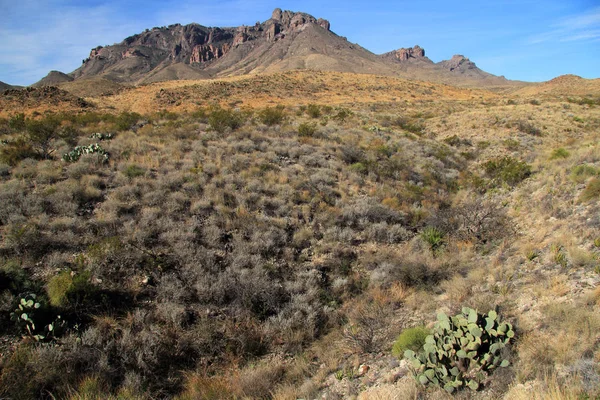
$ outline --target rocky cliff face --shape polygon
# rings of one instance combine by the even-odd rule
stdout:
[[[258,23],[253,26],[244,26],[233,28],[220,28],[206,27],[196,24],[184,25],[177,24],[166,27],[157,27],[127,38],[122,42],[113,46],[97,47],[91,50],[88,58],[83,60],[82,66],[70,75],[76,78],[105,74],[116,80],[127,81],[157,69],[161,69],[177,63],[183,63],[201,69],[215,60],[222,58],[232,50],[249,43],[256,44],[264,42],[273,42],[306,28],[310,24],[319,26],[329,32],[330,24],[327,20],[319,19],[304,13],[275,9],[270,19],[263,23]]]

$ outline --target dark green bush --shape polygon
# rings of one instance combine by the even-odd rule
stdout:
[[[14,132],[19,132],[24,130],[26,126],[26,122],[25,115],[22,113],[18,113],[18,114],[11,116],[8,121],[8,125],[10,129]]]
[[[114,119],[115,127],[118,131],[123,131],[131,129],[135,124],[139,122],[143,117],[139,114],[134,112],[123,112]]]
[[[268,107],[260,111],[258,115],[259,120],[264,124],[270,126],[281,124],[284,120],[286,115],[284,106],[279,105],[275,107]]]
[[[218,108],[212,111],[211,112],[208,117],[208,123],[210,127],[214,130],[219,133],[224,133],[228,129],[235,130],[243,125],[244,119],[242,115],[239,111],[235,111],[227,109]]]
[[[39,159],[39,153],[35,150],[30,142],[24,136],[4,144],[0,144],[0,161],[14,167],[20,161],[28,158]]]
[[[314,123],[303,123],[299,125],[298,130],[298,135],[301,137],[313,137],[315,134],[317,130],[316,124]]]

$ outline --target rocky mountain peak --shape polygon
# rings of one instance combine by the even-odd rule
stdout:
[[[463,55],[456,54],[449,60],[445,60],[438,63],[445,68],[451,71],[459,70],[476,69],[477,67],[475,63],[471,61]]]

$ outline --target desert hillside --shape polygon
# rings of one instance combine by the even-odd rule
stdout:
[[[211,79],[177,80],[130,86],[100,76],[24,90],[6,90],[0,96],[0,398],[131,399],[450,399],[592,399],[600,395],[600,89],[596,81],[567,77],[515,91],[488,91],[381,75],[320,71],[289,71]]]

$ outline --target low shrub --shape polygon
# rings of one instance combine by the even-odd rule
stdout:
[[[264,124],[270,126],[281,124],[284,120],[286,115],[284,106],[279,105],[275,107],[268,107],[260,111],[258,115],[259,120]]]
[[[488,161],[483,164],[484,169],[486,173],[492,180],[492,186],[501,186],[502,184],[506,184],[510,186],[515,186],[522,181],[531,175],[531,166],[525,162],[521,161],[509,156],[504,156],[504,157],[493,159]]]
[[[142,176],[147,172],[144,168],[134,164],[132,164],[125,167],[122,171],[122,172],[127,178],[132,179],[137,177]]]
[[[582,193],[580,197],[580,201],[585,202],[600,198],[600,178],[593,178],[588,184]]]
[[[550,157],[551,160],[558,159],[565,159],[569,157],[570,155],[570,153],[565,149],[561,147],[553,150]]]
[[[298,130],[298,135],[301,137],[313,137],[315,134],[317,130],[316,124],[314,123],[303,123],[299,125]]]
[[[420,327],[415,327],[406,329],[400,334],[394,343],[392,349],[392,354],[397,357],[403,357],[405,350],[411,350],[416,353],[420,351],[425,343],[426,337],[430,334],[430,330],[422,326],[418,326]]]
[[[232,131],[242,126],[244,121],[241,113],[240,112],[227,109],[217,108],[210,112],[208,119],[208,123],[211,129],[219,133],[224,133],[229,127]]]
[[[11,166],[17,165],[20,161],[28,158],[37,159],[39,158],[39,154],[33,147],[29,141],[22,137],[10,142],[0,144],[0,161]]]
[[[306,108],[306,112],[308,116],[315,119],[321,117],[322,113],[321,108],[319,105],[313,104],[309,104]]]
[[[543,133],[539,128],[532,124],[526,121],[520,120],[516,122],[516,126],[519,131],[525,133],[529,134],[533,136],[541,136],[544,134]]]

